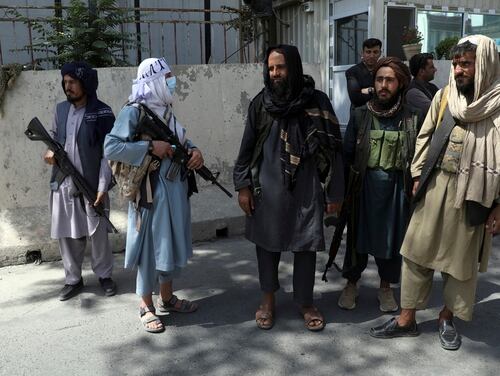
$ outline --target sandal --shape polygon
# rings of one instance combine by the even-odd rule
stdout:
[[[165,329],[162,322],[155,314],[156,311],[154,306],[153,305],[149,305],[145,307],[140,307],[140,319],[146,331],[152,333],[159,333],[164,331]],[[156,323],[157,327],[155,328],[147,327],[151,323]],[[145,314],[149,312],[153,314],[147,318]]]
[[[309,307],[303,307],[299,310],[304,319],[304,323],[306,328],[311,331],[319,331],[323,330],[325,326],[325,322],[323,317],[317,308],[313,306]],[[319,324],[314,324],[314,321],[319,321]]]
[[[171,312],[190,313],[195,311],[198,309],[198,305],[195,303],[185,299],[179,300],[176,295],[173,294],[171,298],[167,301],[163,300],[160,295],[157,302],[158,310],[163,313],[167,312]],[[180,302],[180,306],[176,306],[178,302]]]
[[[274,325],[274,315],[272,310],[268,311],[263,310],[263,306],[259,306],[259,308],[256,312],[255,317],[256,324],[258,328],[265,330],[267,330],[271,329]],[[267,320],[267,324],[265,323]]]

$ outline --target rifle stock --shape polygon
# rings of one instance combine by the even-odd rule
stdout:
[[[340,248],[343,237],[343,233],[349,219],[353,206],[356,194],[359,187],[359,172],[350,166],[349,176],[345,199],[340,212],[339,218],[335,226],[335,230],[329,250],[329,256],[322,278],[323,281],[328,282],[326,275],[330,267],[333,265],[339,273],[343,270],[334,262]]]
[[[62,172],[64,176],[71,176],[73,182],[80,193],[88,200],[91,205],[97,200],[97,192],[93,191],[90,185],[71,162],[62,145],[51,137],[43,125],[36,116],[29,123],[27,128],[24,133],[31,141],[41,141],[46,144],[49,150],[53,151],[55,160],[57,165]],[[107,216],[103,205],[102,203],[97,206],[92,206],[97,215],[105,220],[111,228],[114,233],[118,233],[118,231],[111,222]]]

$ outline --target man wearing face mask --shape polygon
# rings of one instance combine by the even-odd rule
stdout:
[[[353,197],[350,220],[346,251],[342,275],[348,281],[338,301],[339,307],[350,310],[355,308],[358,294],[357,283],[367,265],[368,255],[374,256],[377,266],[380,279],[380,287],[378,293],[379,307],[382,312],[392,312],[398,309],[390,284],[399,283],[401,263],[399,251],[406,228],[410,213],[411,178],[409,169],[413,153],[416,136],[422,122],[420,112],[405,105],[403,95],[410,81],[410,73],[405,64],[395,57],[387,57],[380,59],[374,69],[374,78],[375,96],[367,104],[354,110],[347,127],[344,142],[344,155],[350,170],[350,181],[356,182],[350,193]]]
[[[324,329],[325,320],[313,303],[313,291],[315,278],[316,252],[324,250],[323,213],[334,213],[340,210],[344,190],[343,167],[340,129],[330,101],[324,93],[316,89],[313,78],[303,74],[302,63],[296,46],[280,45],[267,50],[263,73],[265,87],[251,102],[239,153],[234,169],[233,177],[235,188],[239,193],[239,204],[246,215],[246,238],[256,245],[259,278],[262,295],[261,303],[255,314],[257,328],[270,329],[274,325],[275,313],[275,293],[280,287],[278,279],[278,267],[282,252],[293,252],[293,295],[308,330],[315,331]]]
[[[67,300],[79,293],[83,289],[82,266],[87,239],[91,242],[91,264],[106,295],[111,297],[116,291],[116,286],[111,277],[113,266],[113,256],[108,240],[108,227],[93,210],[93,205],[103,204],[109,212],[109,199],[107,193],[111,180],[111,171],[103,154],[103,145],[105,136],[111,129],[115,118],[110,107],[98,99],[96,92],[98,84],[97,71],[84,62],[72,62],[64,65],[61,70],[63,90],[68,100],[57,104],[52,131],[54,139],[63,145],[69,159],[98,195],[95,203],[87,202],[81,195],[75,195],[77,190],[71,178],[62,174],[57,165],[52,151],[47,151],[44,157],[45,162],[54,166],[50,183],[51,238],[58,239],[67,282],[59,294],[59,300]]]
[[[448,86],[437,93],[417,139],[415,156],[411,169],[414,180],[413,192],[416,205],[401,250],[403,258],[401,289],[401,314],[380,326],[370,329],[372,337],[387,338],[419,335],[416,320],[416,309],[425,309],[432,287],[434,271],[440,271],[443,278],[443,307],[439,314],[437,326],[440,345],[447,350],[456,350],[461,346],[461,340],[453,320],[454,316],[466,321],[472,320],[478,273],[486,270],[492,244],[491,236],[500,233],[500,64],[495,41],[482,35],[473,35],[461,39],[451,52],[453,57]]]
[[[156,314],[156,310],[152,297],[158,282],[160,288],[157,307],[161,312],[194,312],[197,308],[197,304],[184,299],[179,299],[173,293],[173,280],[187,264],[188,260],[192,255],[190,202],[188,196],[188,182],[183,173],[172,174],[176,169],[172,160],[174,149],[169,143],[159,140],[144,140],[137,136],[136,131],[144,114],[141,106],[146,106],[162,120],[188,149],[191,157],[186,167],[195,171],[204,165],[201,153],[187,137],[186,131],[177,120],[173,112],[172,105],[175,86],[175,79],[164,58],[150,58],[143,61],[138,68],[137,77],[134,81],[128,104],[120,112],[113,128],[105,140],[105,154],[108,159],[138,166],[149,153],[159,168],[154,169],[151,163],[149,178],[143,178],[139,202],[129,202],[128,226],[125,256],[125,268],[137,268],[136,294],[141,297],[140,308],[140,316],[144,329],[149,332],[162,332],[165,326]]]

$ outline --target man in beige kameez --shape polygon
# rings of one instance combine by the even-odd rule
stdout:
[[[433,153],[433,137],[438,127],[443,126],[442,113],[448,107],[451,117],[444,118],[452,122],[449,136],[426,184],[422,184],[422,197],[417,203],[401,249],[403,258],[401,292],[401,314],[380,326],[370,329],[370,335],[377,338],[389,338],[419,335],[415,317],[416,309],[425,309],[431,290],[434,271],[441,271],[444,283],[444,306],[439,315],[439,337],[442,348],[453,351],[460,347],[461,341],[453,322],[454,315],[467,322],[472,319],[478,271],[486,271],[491,245],[491,236],[500,232],[500,120],[500,63],[494,40],[481,35],[464,37],[453,50],[453,58],[448,87],[438,92],[432,102],[431,107],[417,139],[415,156],[412,165],[412,175],[414,179],[414,195],[418,189],[421,175],[427,160]]]

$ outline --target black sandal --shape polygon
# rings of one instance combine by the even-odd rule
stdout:
[[[190,313],[195,311],[198,309],[198,305],[195,303],[185,299],[180,300],[173,294],[171,298],[167,301],[163,300],[160,295],[157,303],[159,311],[163,313],[168,312],[173,312]],[[176,305],[178,301],[181,303],[179,309]]]

